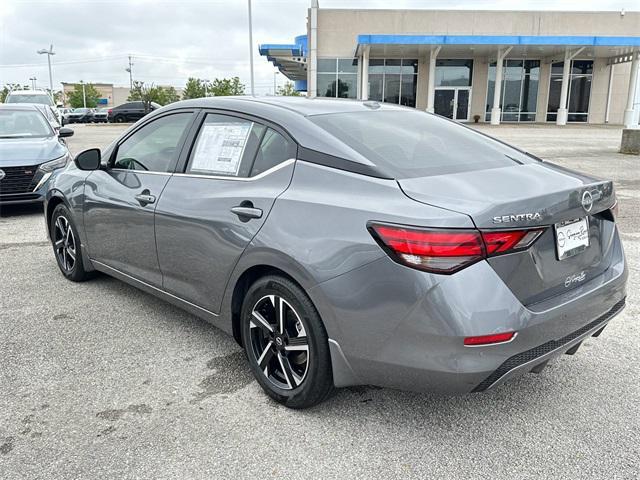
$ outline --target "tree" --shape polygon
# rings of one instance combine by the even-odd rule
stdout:
[[[241,83],[238,77],[215,79],[207,89],[208,96],[221,96],[244,95],[245,85]]]
[[[200,98],[205,97],[205,85],[204,81],[198,78],[190,77],[187,81],[182,97],[183,99],[187,99]]]
[[[98,99],[100,98],[100,94],[96,88],[90,83],[84,84],[84,95],[83,92],[83,85],[80,83],[76,83],[74,87],[73,91],[68,94],[67,97],[69,105],[73,108],[77,108],[84,107],[84,97],[86,97],[86,108],[95,108],[98,104]]]
[[[190,77],[187,82],[183,94],[183,99],[201,98],[208,96],[221,96],[244,95],[245,85],[241,83],[238,77],[215,79],[211,83],[199,78]]]
[[[57,90],[59,91],[54,91],[53,94],[54,103],[57,105],[65,103],[64,102],[64,95],[63,91]]]
[[[0,91],[0,103],[4,103],[5,100],[9,93],[14,90],[20,90],[27,89],[31,88],[27,86],[23,86],[19,84],[6,84]]]
[[[287,82],[283,85],[285,86],[280,86],[278,87],[276,95],[283,96],[301,96],[300,92],[296,91],[294,87],[294,83],[292,82]]]
[[[177,101],[180,99],[178,94],[173,86],[166,87],[150,85],[145,85],[144,82],[135,81],[132,89],[128,98],[128,101],[145,101],[147,108],[151,102],[154,102],[163,105]]]
[[[161,98],[162,102],[157,102],[163,105],[179,101],[180,97],[176,90],[172,85],[168,87],[159,87],[162,91]]]

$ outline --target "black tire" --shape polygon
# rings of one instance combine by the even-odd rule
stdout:
[[[116,115],[114,118],[114,122],[117,123],[124,123],[125,121],[125,117],[122,115]]]
[[[272,399],[290,408],[299,409],[311,407],[325,400],[333,390],[333,382],[328,337],[320,316],[308,296],[298,285],[284,277],[273,275],[258,279],[249,289],[244,299],[241,314],[241,329],[244,349],[253,374],[264,390]],[[267,326],[254,319],[254,309],[262,313],[265,320],[270,320],[271,303],[275,317],[271,333]],[[283,300],[284,328],[278,328],[278,320],[275,308],[279,304],[279,298]],[[259,364],[259,351],[267,372]],[[306,357],[303,349],[306,343]]]
[[[81,282],[87,280],[93,276],[93,272],[86,272],[84,268],[82,256],[82,249],[79,235],[68,208],[63,204],[59,204],[54,210],[51,219],[50,230],[51,240],[56,261],[61,272],[67,279],[76,282]],[[70,229],[70,233],[66,232]]]

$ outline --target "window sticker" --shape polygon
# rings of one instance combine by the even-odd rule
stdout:
[[[200,133],[194,153],[190,170],[212,174],[237,175],[249,134],[253,125],[249,122],[227,122],[221,123],[204,124]]]

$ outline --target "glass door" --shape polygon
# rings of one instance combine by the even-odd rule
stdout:
[[[455,120],[462,121],[468,121],[469,119],[470,88],[460,88],[456,90],[456,113]]]
[[[455,89],[436,89],[435,92],[434,108],[434,112],[439,115],[452,119],[454,118],[455,96]]]
[[[439,115],[459,121],[469,121],[470,87],[449,87],[447,88],[435,88],[434,112]]]

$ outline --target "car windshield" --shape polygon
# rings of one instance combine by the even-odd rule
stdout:
[[[0,112],[0,138],[46,137],[52,135],[51,129],[45,117],[40,113],[34,110],[16,110],[2,109]]]
[[[7,96],[5,103],[31,103],[47,105],[53,106],[51,98],[46,94],[30,94],[12,93]]]
[[[411,178],[510,166],[520,163],[532,163],[531,159],[521,152],[472,130],[434,115],[407,109],[408,110],[381,110],[365,112],[352,112],[316,115],[307,117],[313,122],[369,160],[386,173],[396,178]]]
[[[75,113],[85,113],[90,109],[86,108],[77,108],[72,112]]]

